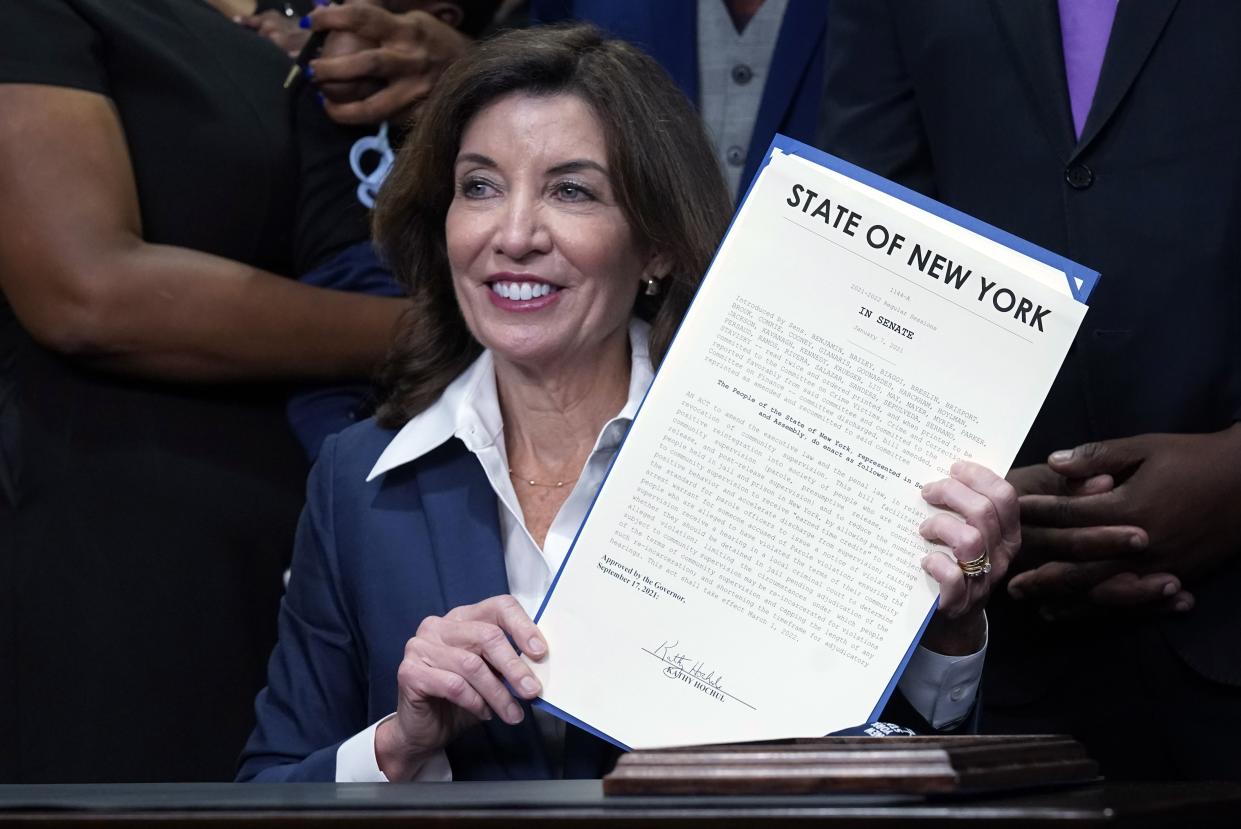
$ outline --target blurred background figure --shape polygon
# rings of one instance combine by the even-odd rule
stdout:
[[[815,0],[708,0],[668,2],[657,0],[532,0],[527,4],[460,0],[456,3],[409,0],[350,0],[343,5],[316,9],[310,16],[311,28],[332,30],[322,58],[311,63],[314,81],[326,97],[325,110],[339,123],[376,124],[388,119],[396,143],[416,104],[427,96],[440,72],[468,49],[472,39],[497,27],[578,20],[598,25],[611,35],[630,41],[656,58],[700,112],[716,149],[717,157],[735,200],[749,183],[777,131],[809,143],[815,136],[821,102],[824,36],[829,4]]]
[[[1241,96],[1241,5],[1227,0],[1064,0],[1021,3],[835,0],[829,25],[822,148],[1102,272],[1082,328],[1009,476],[1022,494],[1023,550],[1006,598],[993,607],[991,651],[983,696],[985,729],[1020,733],[1069,732],[1082,739],[1110,778],[1241,778],[1241,603],[1241,349],[1237,336],[1241,305],[1237,264],[1241,252],[1241,125],[1234,102]]]
[[[309,74],[318,96],[306,95],[299,99],[298,139],[302,146],[302,211],[315,211],[324,200],[337,207],[341,175],[355,181],[351,197],[367,222],[377,194],[392,165],[395,148],[412,124],[412,114],[443,71],[473,46],[475,36],[492,25],[500,0],[421,1],[417,0],[352,0],[344,4],[319,8],[303,21],[307,30],[329,31],[321,56],[311,62]],[[372,413],[379,392],[370,381],[350,384],[318,384],[297,389],[288,402],[288,419],[311,460],[315,459],[324,439]],[[306,284],[375,296],[397,297],[404,293],[367,240],[326,258],[298,261],[299,279]],[[335,136],[346,130],[352,142],[343,155]],[[343,123],[333,130],[317,112],[304,110],[318,109]]]
[[[290,61],[282,52],[203,3],[165,0],[123,5],[105,0],[43,0],[9,5],[0,44],[0,359],[0,747],[0,781],[227,780],[252,721],[251,704],[274,640],[276,609],[303,490],[306,463],[282,416],[288,385],[295,381],[365,379],[384,353],[405,302],[313,288],[290,279],[301,263],[325,262],[366,237],[365,212],[354,207],[352,178],[307,184],[292,97],[281,85]],[[346,143],[322,154],[345,159]]]

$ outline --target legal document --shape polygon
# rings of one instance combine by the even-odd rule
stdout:
[[[974,460],[1002,474],[1008,470],[1076,334],[1097,274],[788,138],[778,137],[740,208],[536,620],[550,645],[546,660],[531,665],[545,686],[541,706],[627,748],[642,748],[822,735],[873,720],[882,709],[935,606],[939,587],[919,566],[932,547],[916,530],[933,509],[919,497],[922,483],[945,477],[956,459]]]

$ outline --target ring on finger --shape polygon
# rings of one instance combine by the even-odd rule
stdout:
[[[985,549],[983,553],[975,559],[968,561],[962,561],[957,558],[957,564],[963,573],[967,578],[977,578],[982,577],[990,573],[991,569],[991,563],[989,557],[989,551]]]

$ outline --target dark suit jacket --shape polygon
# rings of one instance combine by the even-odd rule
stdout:
[[[336,752],[342,742],[396,709],[397,670],[406,644],[424,618],[508,592],[495,493],[474,455],[456,438],[420,459],[365,482],[366,476],[395,433],[365,421],[327,440],[310,478],[308,500],[299,525],[293,563],[293,575],[279,614],[279,640],[269,663],[268,684],[256,700],[257,725],[242,754],[239,779],[263,781],[334,781]],[[517,726],[507,726],[497,718],[468,729],[446,748],[455,779],[547,779],[554,775],[539,731],[526,704],[526,718]],[[620,750],[581,730],[567,725],[562,770],[564,777],[595,778],[608,771]],[[932,729],[897,693],[883,712],[884,718],[926,733]],[[969,717],[957,730],[973,729],[977,722]]]
[[[810,143],[816,131],[822,86],[824,60],[823,37],[828,15],[828,0],[789,0],[777,39],[771,67],[741,178],[742,193],[747,188],[776,132]],[[659,62],[693,103],[699,102],[699,78],[697,36],[697,3],[685,0],[534,0],[530,15],[535,22],[553,22],[570,19],[592,22],[610,34],[642,47]]]
[[[1018,464],[1042,462],[1050,451],[1090,441],[1153,432],[1209,432],[1225,428],[1241,415],[1241,138],[1241,5],[1230,0],[1121,0],[1094,100],[1080,140],[1071,122],[1056,0],[839,0],[829,22],[827,75],[819,143],[822,148],[1102,272],[1081,331],[1019,457]],[[1194,589],[1199,603],[1190,617],[1163,622],[1165,633],[1190,666],[1215,681],[1241,685],[1241,613],[1237,612],[1241,575],[1235,568]],[[988,687],[989,698],[1035,691],[1051,673],[1028,653],[1014,656],[1011,688]],[[998,638],[988,661],[1004,660]]]

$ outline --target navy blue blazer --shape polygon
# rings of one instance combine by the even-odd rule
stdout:
[[[419,459],[366,482],[366,476],[395,433],[365,421],[327,440],[310,477],[307,502],[296,535],[292,578],[279,613],[279,640],[269,663],[268,685],[256,699],[257,724],[240,758],[239,781],[334,781],[336,752],[342,742],[396,708],[397,671],[406,645],[424,618],[509,591],[499,530],[496,496],[475,456],[456,438]],[[524,722],[510,727],[497,718],[470,728],[446,748],[454,779],[547,779],[554,774],[527,704]],[[566,729],[563,776],[585,778],[602,776],[619,752],[608,744],[572,726]]]
[[[777,131],[807,143],[814,142],[823,83],[825,30],[828,17],[827,0],[789,0],[779,33],[741,180],[742,193],[747,188]],[[699,80],[697,34],[697,4],[689,0],[533,0],[530,17],[538,23],[575,19],[592,23],[612,35],[640,46],[657,60],[696,106],[699,98]]]

